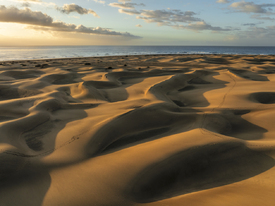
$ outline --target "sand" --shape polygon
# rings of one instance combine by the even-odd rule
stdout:
[[[275,126],[275,56],[201,55],[154,55],[150,56],[130,56],[41,60],[0,62],[0,206],[74,206],[78,205],[101,206],[173,206],[179,205],[206,206],[259,206],[273,206],[275,201]]]

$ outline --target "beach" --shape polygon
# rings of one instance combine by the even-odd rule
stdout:
[[[52,206],[59,205],[73,206],[78,205],[107,206],[175,206],[181,205],[202,206],[262,205],[273,206],[275,201],[274,191],[275,187],[275,55],[251,55],[181,54],[179,55],[136,55],[78,58],[10,61],[0,62],[0,180],[0,205]]]

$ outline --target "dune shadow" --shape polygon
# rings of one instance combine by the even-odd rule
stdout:
[[[254,101],[264,104],[274,104],[275,102],[275,92],[257,92],[259,93],[254,93],[250,94],[249,98]]]
[[[102,150],[102,154],[110,153],[126,147],[131,147],[131,146],[139,144],[143,142],[152,141],[164,135],[171,130],[170,129],[169,127],[163,127],[165,128],[160,128],[152,129],[145,131],[143,131],[128,135],[122,137],[108,145],[107,147]]]
[[[241,143],[233,142],[226,142],[222,143],[206,145],[187,149],[172,155],[161,161],[152,164],[143,170],[130,182],[126,192],[128,194],[129,198],[139,203],[148,203],[190,193],[222,186],[244,180],[259,174],[273,167],[275,162],[274,159],[266,155],[249,149]]]
[[[250,63],[250,64],[254,64],[258,65],[265,64],[267,62],[274,62],[274,60],[273,59],[269,59],[263,58],[254,57],[250,59],[243,59],[246,61]]]
[[[217,57],[203,57],[203,61],[201,63],[214,64],[225,65],[230,64],[232,63],[225,58]]]
[[[2,72],[1,74],[6,76],[11,77],[15,79],[25,79],[34,78],[39,76],[43,74],[44,74],[44,72],[39,70],[32,70],[22,71],[18,71],[18,69],[14,69],[12,68],[7,71]]]
[[[241,77],[249,80],[258,81],[269,81],[269,79],[265,76],[259,75],[258,73],[247,70],[239,69],[235,69],[231,68],[233,69],[227,69],[234,74],[235,74]]]
[[[20,89],[17,87],[9,85],[0,85],[0,101],[3,100],[7,100],[19,98],[22,98],[34,96],[43,93],[39,91],[34,89],[33,90],[29,89]]]
[[[238,139],[247,140],[257,140],[262,138],[264,133],[268,132],[267,130],[257,125],[255,125],[242,118],[241,116],[250,112],[249,110],[221,110],[214,113],[205,115],[204,117],[204,121],[202,127],[210,131],[224,135],[233,137]]]
[[[273,66],[262,66],[259,68],[264,69],[258,72],[261,74],[274,74],[275,72],[275,67]]]

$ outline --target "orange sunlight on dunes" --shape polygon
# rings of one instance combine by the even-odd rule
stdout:
[[[8,61],[0,63],[0,130],[1,134],[0,151],[1,166],[0,171],[0,205],[48,205],[85,205],[108,206],[119,205],[152,206],[167,205],[171,206],[182,205],[202,206],[225,205],[259,205],[272,206],[275,200],[273,193],[275,186],[275,165],[274,116],[275,92],[273,84],[275,80],[275,56],[229,55],[153,55],[57,59],[22,61]]]

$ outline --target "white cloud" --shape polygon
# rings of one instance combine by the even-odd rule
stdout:
[[[138,24],[135,26],[141,28],[143,26],[139,24]]]
[[[57,7],[55,8],[63,13],[69,14],[70,13],[75,12],[82,15],[85,14],[92,14],[97,17],[99,17],[96,12],[90,9],[87,9],[83,8],[80,6],[73,3],[74,4],[66,4],[62,6],[64,7]]]

